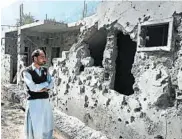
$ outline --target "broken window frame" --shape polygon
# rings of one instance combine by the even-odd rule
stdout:
[[[172,38],[173,30],[173,17],[166,19],[154,20],[145,22],[138,25],[137,43],[137,51],[171,51]],[[141,36],[140,38],[141,28],[144,26],[152,26],[165,24],[167,23],[169,24],[168,29],[167,45],[165,46],[159,46],[145,47],[147,46],[143,47],[139,47],[141,46]]]

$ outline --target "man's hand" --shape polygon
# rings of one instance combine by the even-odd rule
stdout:
[[[45,88],[44,88],[38,92],[46,92],[50,90],[46,88]]]

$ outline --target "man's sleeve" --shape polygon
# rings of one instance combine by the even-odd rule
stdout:
[[[49,83],[49,85],[45,88],[49,89],[52,89],[54,85],[54,77],[52,77],[48,72],[47,76],[47,80]]]
[[[32,80],[32,76],[30,75],[31,74],[26,71],[23,71],[23,77],[24,81],[29,88],[31,90],[29,91],[38,92],[44,88],[45,88],[50,84],[48,82],[44,82],[39,84],[34,84],[36,83]]]

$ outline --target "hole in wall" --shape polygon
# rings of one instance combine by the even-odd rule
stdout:
[[[82,64],[80,67],[79,73],[80,72],[84,71],[84,66]]]
[[[131,72],[133,61],[134,63],[134,58],[136,50],[136,43],[131,40],[129,35],[125,35],[121,32],[118,32],[117,37],[118,55],[116,61],[116,72],[115,77],[114,90],[122,94],[129,95],[134,94],[133,85],[135,81],[133,76]]]
[[[87,42],[89,45],[90,54],[91,56],[94,60],[94,65],[92,66],[97,66],[104,67],[102,66],[103,54],[105,47],[107,39],[107,35],[106,30],[102,29],[98,30],[94,35],[93,33],[90,39],[89,37],[89,40]]]

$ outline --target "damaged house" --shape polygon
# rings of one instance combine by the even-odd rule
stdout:
[[[93,134],[84,130],[85,125],[95,130],[100,131],[109,138],[114,139],[182,139],[182,39],[182,2],[155,2],[145,2],[119,1],[117,2],[102,2],[99,6],[95,15],[88,17],[69,26],[64,24],[42,23],[34,23],[23,26],[17,30],[5,33],[5,52],[4,67],[8,67],[6,71],[7,78],[6,81],[12,83],[17,72],[17,84],[20,84],[19,73],[22,67],[31,64],[30,54],[35,48],[40,47],[46,50],[49,59],[48,66],[52,64],[49,72],[55,76],[55,83],[54,90],[50,92],[52,104],[56,110],[77,118],[85,124],[81,125],[77,124],[71,126],[65,122],[59,113],[55,115],[56,121],[56,126],[72,138],[97,138]],[[7,38],[12,37],[18,35],[16,40]]]

